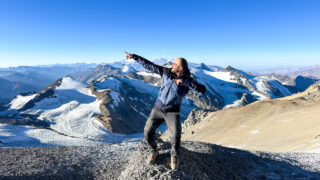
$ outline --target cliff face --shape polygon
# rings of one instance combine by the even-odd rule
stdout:
[[[147,114],[149,114],[151,109],[147,108],[153,103],[153,97],[148,94],[145,94],[136,90],[135,88],[126,84],[123,84],[123,89],[126,93],[122,91],[119,92],[111,89],[107,89],[102,91],[96,91],[94,87],[91,87],[91,91],[96,95],[98,100],[102,100],[99,106],[100,112],[95,118],[104,125],[105,128],[111,132],[125,134],[135,133],[142,132],[144,127],[145,122],[147,118]],[[135,94],[135,98],[130,98],[132,94]]]

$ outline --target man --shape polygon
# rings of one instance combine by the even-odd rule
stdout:
[[[162,82],[158,97],[152,110],[147,120],[144,130],[144,134],[146,141],[151,148],[152,149],[151,154],[148,155],[147,159],[147,163],[153,163],[158,155],[157,146],[155,140],[156,135],[155,134],[157,128],[165,121],[168,127],[168,130],[171,143],[171,169],[177,169],[179,164],[179,153],[181,138],[180,110],[180,106],[182,102],[183,97],[188,93],[189,89],[195,90],[204,94],[206,90],[205,86],[204,86],[197,82],[192,78],[189,70],[187,61],[183,58],[177,58],[173,64],[172,63],[172,68],[168,68],[157,65],[142,57],[135,54],[130,54],[125,51],[127,59],[133,59],[140,63],[143,67],[152,72],[160,75],[162,79]]]

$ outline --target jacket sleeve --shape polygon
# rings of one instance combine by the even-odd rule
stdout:
[[[206,90],[206,87],[198,82],[192,78],[189,78],[188,81],[188,87],[193,90],[197,91],[203,94],[205,94]]]
[[[134,54],[131,55],[133,55],[133,59],[143,66],[146,69],[154,73],[160,74],[161,76],[163,75],[164,67],[157,65],[150,61],[138,55]]]

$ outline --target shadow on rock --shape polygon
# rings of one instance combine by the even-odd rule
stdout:
[[[149,152],[148,147],[145,141],[140,142],[137,152],[134,152],[125,169],[121,174],[120,179],[229,179],[310,179],[319,179],[320,175],[319,172],[312,172],[293,165],[280,159],[275,160],[268,153],[243,151],[238,149],[228,148],[212,144],[188,141],[182,142],[181,154],[180,156],[181,162],[178,170],[171,170],[169,162],[170,158],[170,143],[158,139],[158,145],[159,155],[154,164],[148,165],[145,161]]]

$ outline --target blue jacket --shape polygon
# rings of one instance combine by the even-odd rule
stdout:
[[[151,72],[156,73],[160,75],[162,79],[162,83],[160,89],[157,100],[156,99],[155,107],[163,112],[179,112],[183,97],[187,94],[190,89],[195,90],[204,94],[207,88],[193,79],[189,71],[181,76],[177,76],[176,74],[171,72],[171,68],[167,68],[162,66],[157,65],[146,59],[133,53],[133,59],[135,60],[145,68]],[[178,86],[177,85],[174,79],[182,79],[182,84]]]

